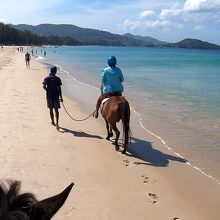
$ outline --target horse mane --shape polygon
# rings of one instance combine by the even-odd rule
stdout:
[[[30,193],[24,193],[20,194],[21,188],[21,183],[18,181],[8,181],[4,182],[0,182],[0,219],[3,220],[43,220],[44,218],[44,211],[43,207],[40,206],[34,194]]]

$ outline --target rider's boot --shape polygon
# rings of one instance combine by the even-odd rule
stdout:
[[[93,115],[94,118],[98,118],[99,113],[98,112],[97,110],[96,110]]]

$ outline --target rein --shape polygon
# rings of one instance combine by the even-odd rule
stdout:
[[[71,116],[66,109],[63,102],[62,103],[63,107],[68,116],[74,121],[78,121],[79,122],[84,121],[88,119],[93,115],[94,115],[95,111],[92,113],[87,117],[83,119],[76,119]]]

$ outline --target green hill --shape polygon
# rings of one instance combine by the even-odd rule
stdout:
[[[144,42],[139,40],[133,39],[117,34],[113,34],[109,32],[105,31],[96,30],[96,29],[83,28],[68,24],[58,24],[60,25],[52,24],[42,24],[35,26],[23,24],[19,24],[21,25],[13,25],[16,29],[23,30],[28,30],[36,34],[43,36],[48,36],[52,35],[62,37],[67,37],[67,36],[75,39],[82,43],[84,45],[99,45],[120,46],[151,46]]]
[[[42,44],[61,45],[91,45],[114,46],[126,46],[149,47],[159,47],[178,48],[201,49],[209,49],[220,50],[220,46],[218,45],[196,39],[192,39],[188,38],[176,43],[169,43],[162,41],[146,36],[133,35],[128,33],[123,35],[115,34],[109,32],[96,30],[97,29],[82,28],[74,25],[64,24],[57,25],[53,24],[42,24],[35,26],[23,24],[17,25],[5,25],[2,23],[0,23],[0,43],[7,44],[18,44],[28,45],[33,44],[38,45]]]
[[[167,45],[170,47],[180,48],[195,49],[209,49],[220,50],[220,46],[218,45],[203,41],[196,39],[192,39],[189,38],[185,39],[179,42]]]
[[[135,35],[128,33],[124,34],[123,36],[134,39],[142,41],[147,43],[148,44],[155,46],[157,46],[169,44],[168,42],[162,41],[159,40],[148,36],[143,36]]]
[[[0,22],[0,44],[9,45],[40,45],[44,44],[57,45],[81,45],[80,42],[75,39],[68,37],[48,36],[40,36],[31,32],[32,31],[24,30],[18,30],[9,25],[3,24],[5,23]]]

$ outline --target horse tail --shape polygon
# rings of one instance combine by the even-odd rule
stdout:
[[[121,118],[123,126],[123,135],[125,140],[125,144],[128,144],[129,143],[130,135],[131,137],[130,132],[131,134],[130,129],[130,108],[129,103],[123,103],[125,102],[121,103],[120,104],[120,110]]]

